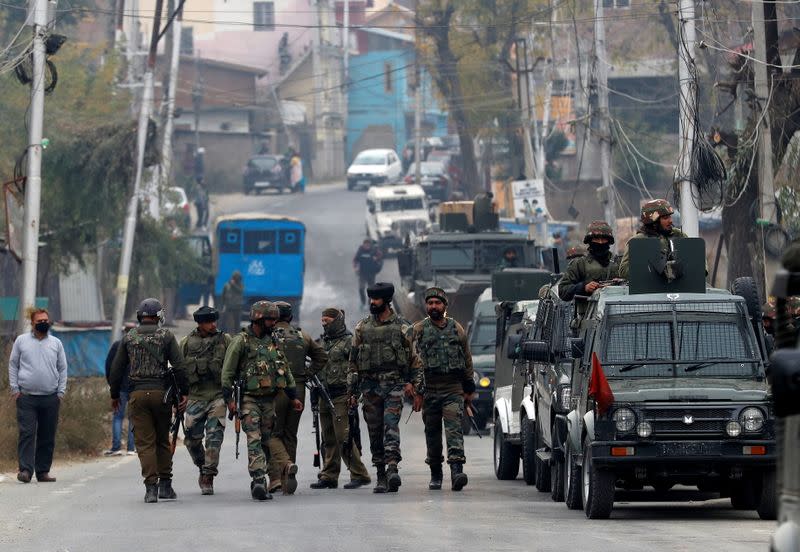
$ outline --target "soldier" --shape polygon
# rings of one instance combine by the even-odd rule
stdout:
[[[610,226],[604,221],[593,221],[587,228],[584,243],[588,245],[588,254],[569,263],[567,271],[558,283],[558,293],[560,298],[565,301],[570,301],[577,295],[590,295],[601,286],[600,282],[610,280],[619,277],[619,267],[612,259],[610,247],[614,242],[613,234]]]
[[[272,499],[267,487],[266,477],[267,467],[266,454],[278,455],[277,461],[288,468],[283,475],[288,479],[295,479],[296,468],[283,450],[270,450],[269,444],[275,416],[274,403],[276,395],[282,391],[286,393],[297,411],[302,410],[303,405],[296,397],[295,382],[286,358],[279,348],[272,330],[279,317],[278,308],[268,301],[258,301],[252,305],[250,312],[251,324],[234,337],[226,352],[222,373],[222,385],[223,395],[231,415],[235,415],[237,406],[233,398],[233,385],[238,379],[242,385],[242,428],[247,438],[248,458],[248,468],[251,478],[251,494],[254,499],[262,501]]]
[[[410,338],[410,324],[398,316],[390,306],[395,287],[390,283],[380,282],[366,289],[370,300],[370,315],[359,322],[355,329],[353,340],[348,379],[348,391],[351,407],[357,404],[356,393],[362,393],[364,401],[364,416],[369,432],[372,461],[378,471],[375,493],[396,492],[402,483],[398,471],[398,464],[401,460],[399,437],[399,423],[403,406],[403,394],[412,398],[421,390],[422,382],[421,363],[413,349]]]
[[[631,239],[654,238],[661,240],[663,252],[667,251],[667,240],[674,238],[684,238],[688,236],[673,226],[672,215],[674,211],[671,205],[665,199],[656,199],[647,202],[642,206],[640,219],[641,227]],[[619,266],[619,277],[625,279],[629,278],[630,266],[629,249],[626,244],[625,252]]]
[[[184,358],[184,365],[189,384],[189,398],[185,418],[185,435],[184,442],[194,463],[199,469],[200,473],[198,482],[203,495],[214,495],[213,478],[218,474],[219,452],[223,441],[226,415],[226,406],[222,395],[221,380],[222,367],[226,350],[231,341],[231,337],[217,329],[218,310],[207,306],[202,306],[192,314],[198,327],[180,341],[180,348]],[[205,449],[202,443],[205,434]]]
[[[321,370],[327,361],[327,356],[323,348],[306,333],[290,324],[293,318],[291,305],[283,301],[274,303],[279,310],[279,319],[274,332],[278,340],[280,349],[286,357],[296,384],[296,399],[305,405],[306,361],[308,357],[311,361],[311,370],[315,372]],[[292,463],[296,463],[297,435],[302,412],[293,409],[287,396],[279,393],[274,401],[276,417],[270,444],[270,451],[281,447],[285,452],[271,458],[269,464],[270,493],[282,489],[285,494],[293,494],[296,489],[296,479],[292,478],[287,488],[282,488],[282,475],[287,468],[276,460],[288,455]]]
[[[503,252],[503,254],[501,258],[498,262],[496,266],[496,270],[501,270],[505,268],[516,268],[519,266],[516,249],[513,247],[507,247]]]
[[[241,326],[240,321],[244,303],[244,287],[242,281],[242,274],[236,269],[232,274],[230,280],[224,285],[222,293],[221,301],[223,313],[223,330],[233,333],[238,333]]]
[[[149,298],[141,302],[137,312],[138,326],[130,331],[123,337],[112,364],[109,380],[113,410],[119,409],[120,386],[125,372],[129,368],[130,393],[129,404],[129,415],[134,428],[134,439],[146,488],[145,503],[154,503],[161,499],[174,499],[178,497],[172,487],[172,453],[169,441],[172,406],[164,397],[166,386],[167,362],[171,363],[178,386],[180,398],[178,409],[182,413],[187,405],[189,386],[183,367],[183,358],[175,338],[169,330],[160,327],[164,313],[161,303],[157,299]]]
[[[323,442],[323,455],[324,463],[317,482],[310,484],[311,489],[337,489],[342,458],[350,473],[350,481],[344,485],[344,489],[354,489],[371,483],[371,479],[361,459],[361,454],[355,441],[350,439],[347,394],[347,375],[353,335],[346,328],[344,311],[334,308],[326,308],[322,313],[321,321],[323,326],[322,346],[327,354],[328,359],[321,371],[317,375],[327,390],[336,409],[332,412],[326,400],[319,398],[319,413]]]
[[[441,288],[432,287],[425,291],[425,301],[428,317],[413,325],[413,340],[424,367],[425,390],[423,408],[427,449],[426,463],[430,466],[431,477],[429,490],[441,490],[443,476],[442,429],[443,423],[447,447],[447,462],[450,466],[452,491],[460,491],[469,481],[463,470],[465,458],[462,428],[465,405],[470,406],[475,390],[471,355],[466,335],[461,325],[446,314],[447,296]]]

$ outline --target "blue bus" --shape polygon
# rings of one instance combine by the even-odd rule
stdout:
[[[243,278],[245,302],[244,308],[247,313],[251,304],[257,300],[286,301],[293,305],[295,313],[299,313],[303,292],[305,265],[304,256],[305,226],[301,221],[289,217],[256,213],[242,213],[217,217],[215,232],[215,262],[216,266],[214,288],[215,297],[220,298],[224,287],[235,271],[239,271]]]

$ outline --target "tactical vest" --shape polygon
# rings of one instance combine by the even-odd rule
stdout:
[[[325,382],[329,387],[346,386],[349,367],[349,361],[351,338],[351,333],[346,333],[338,337],[323,340],[323,347],[328,355],[328,360],[324,370],[324,378]]]
[[[278,338],[280,351],[284,354],[295,377],[305,377],[306,349],[306,345],[300,328],[288,327],[276,328],[275,332]]]
[[[167,369],[166,348],[166,339],[169,334],[168,330],[161,328],[152,333],[140,333],[134,328],[127,333],[125,337],[126,349],[129,355],[130,375],[130,380],[159,379],[164,377]]]
[[[434,326],[433,322],[428,318],[422,322],[422,333],[419,343],[419,349],[424,361],[426,372],[437,374],[448,374],[466,371],[466,363],[463,349],[454,320],[449,317],[444,328],[440,329]]]
[[[401,319],[395,318],[391,323],[379,324],[372,315],[364,320],[361,326],[361,343],[358,350],[358,371],[363,372],[371,372],[375,373],[407,370],[409,359],[408,353],[404,345],[404,339]]]
[[[224,332],[218,332],[214,335],[204,338],[194,332],[187,337],[186,345],[185,368],[187,377],[190,385],[195,385],[202,382],[207,383],[214,382],[219,383],[221,379],[222,367],[227,347]]]
[[[245,384],[245,390],[251,394],[264,395],[273,394],[279,390],[287,387],[287,372],[289,368],[287,359],[270,336],[260,339],[243,332],[243,339],[245,358],[242,374]]]

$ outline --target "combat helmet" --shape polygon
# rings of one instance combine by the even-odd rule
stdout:
[[[613,232],[610,225],[604,221],[599,220],[591,222],[588,226],[583,242],[588,245],[594,238],[605,238],[609,240],[609,244],[613,244],[614,242]]]
[[[159,300],[155,298],[147,298],[140,303],[136,313],[138,322],[141,322],[144,317],[157,317],[161,320],[163,320],[164,316],[163,306]]]
[[[195,322],[199,324],[201,323],[214,322],[219,319],[219,312],[215,308],[204,305],[197,309],[193,314],[193,318]]]
[[[251,306],[250,313],[250,320],[254,322],[261,319],[268,318],[273,318],[277,319],[279,316],[279,309],[271,301],[261,300],[256,302]]]
[[[436,298],[443,302],[447,306],[448,302],[447,296],[444,290],[438,287],[431,287],[426,290],[424,295],[424,299],[427,303],[427,299]]]
[[[280,320],[285,321],[291,321],[293,317],[293,308],[291,304],[287,302],[283,301],[278,301],[273,304],[278,308]]]
[[[655,199],[647,202],[642,206],[641,213],[641,223],[645,225],[652,224],[658,221],[659,218],[663,216],[669,216],[673,214],[674,210],[670,203],[664,199]]]

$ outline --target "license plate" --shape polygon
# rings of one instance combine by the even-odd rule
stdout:
[[[357,183],[359,185],[367,185],[367,186],[371,185],[371,181],[369,180],[358,180]]]
[[[265,181],[261,182],[257,182],[253,185],[256,187],[268,187],[272,185],[272,183],[268,181]]]
[[[720,443],[691,442],[679,442],[675,443],[660,443],[660,456],[716,456],[720,455]]]

